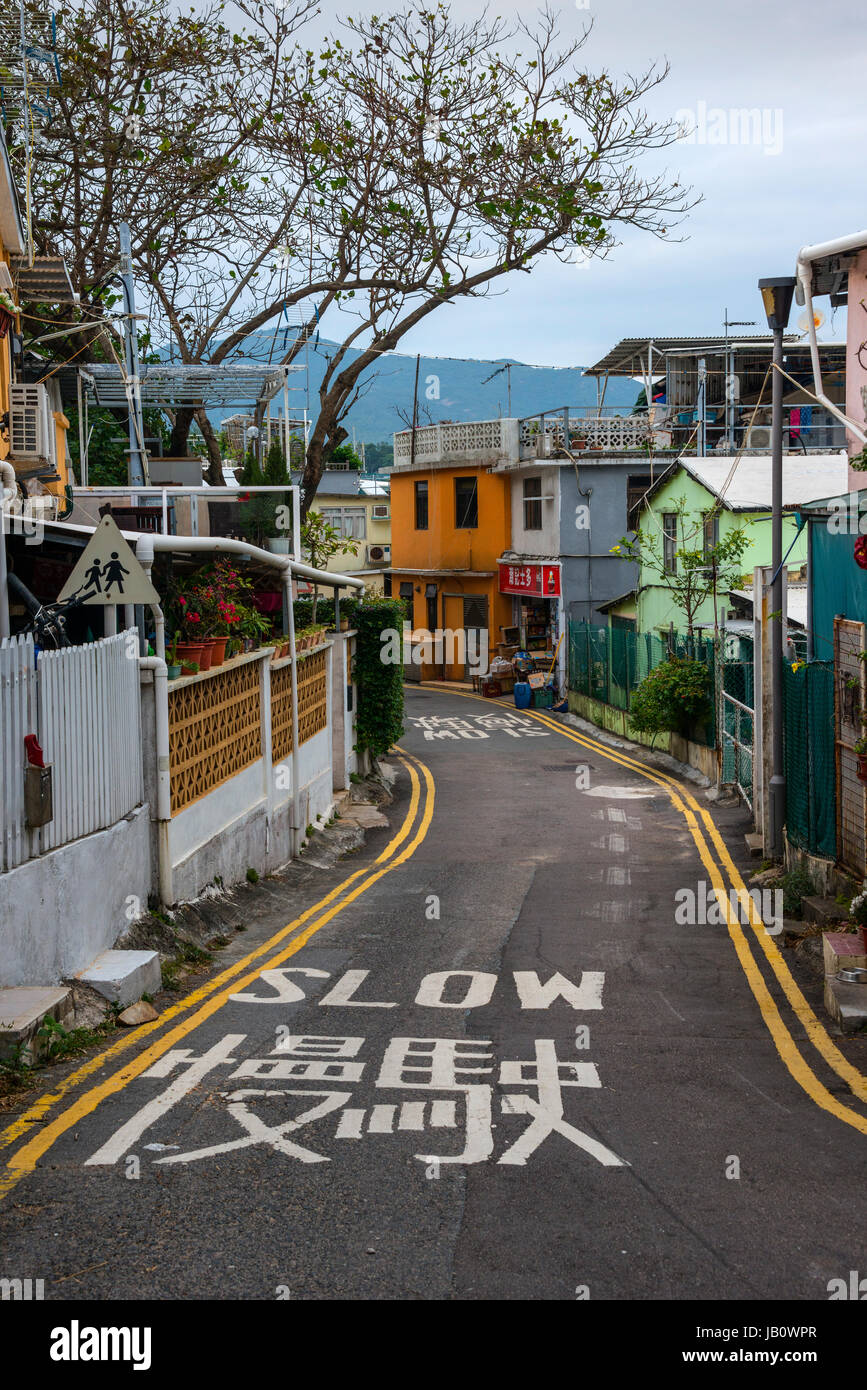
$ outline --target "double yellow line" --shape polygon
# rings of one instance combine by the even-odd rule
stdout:
[[[7,1194],[65,1132],[95,1110],[106,1098],[118,1092],[225,1005],[231,994],[239,993],[257,980],[262,970],[276,968],[302,948],[324,926],[383,877],[407,861],[426,837],[434,812],[435,791],[433,777],[425,764],[398,749],[411,782],[410,804],[400,828],[371,866],[357,870],[321,899],[253,951],[164,1012],[158,1020],[126,1035],[61,1081],[55,1089],[36,1100],[16,1121],[0,1134],[0,1148],[6,1148],[25,1135],[30,1137],[11,1157],[0,1179],[0,1200]],[[48,1114],[105,1065],[155,1032],[161,1036],[108,1078],[94,1085],[42,1128]],[[267,955],[288,938],[289,942],[274,955]],[[174,1028],[162,1031],[174,1019],[181,1019]],[[33,1134],[33,1125],[40,1125],[39,1133]]]
[[[597,755],[637,773],[663,789],[684,818],[711,881],[740,964],[776,1048],[789,1073],[816,1104],[860,1132],[867,1135],[867,1117],[843,1104],[828,1090],[805,1059],[770,992],[736,912],[732,908],[720,865],[749,916],[749,925],[791,1009],[813,1047],[858,1100],[867,1102],[867,1080],[841,1053],[797,985],[773,937],[769,936],[740,874],[708,810],[700,805],[685,787],[669,775],[602,744],[537,711],[525,710],[520,712]],[[481,701],[490,708],[490,701],[476,695],[451,690],[441,692]]]

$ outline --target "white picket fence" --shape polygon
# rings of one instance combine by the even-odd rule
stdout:
[[[16,640],[0,645],[0,676],[3,708],[0,712],[0,769],[3,778],[4,868],[11,868],[33,854],[47,851],[118,822],[144,800],[137,634],[121,633],[84,646],[40,653],[35,671],[32,639]],[[25,827],[23,799],[24,734],[36,732],[47,763],[53,767],[53,818],[35,835]]]
[[[0,869],[10,869],[30,856],[30,835],[25,822],[24,797],[25,735],[37,731],[37,688],[33,639],[28,637],[3,640],[0,644],[0,815],[2,819],[2,853],[0,857]]]

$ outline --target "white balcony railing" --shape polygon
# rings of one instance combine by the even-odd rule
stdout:
[[[415,431],[415,443],[413,451],[413,430],[406,430],[394,435],[394,466],[409,464],[412,459],[418,464],[454,460],[516,461],[518,457],[518,421],[513,419],[495,419],[475,422],[448,422],[418,427]]]

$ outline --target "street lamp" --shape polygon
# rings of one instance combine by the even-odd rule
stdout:
[[[782,571],[783,559],[782,536],[783,466],[783,379],[782,375],[783,335],[788,322],[796,282],[795,277],[774,277],[758,281],[769,328],[773,334],[772,409],[772,546],[771,621],[771,776],[769,790],[770,858],[780,858],[783,854],[783,830],[785,815],[786,788],[783,757],[783,594]]]

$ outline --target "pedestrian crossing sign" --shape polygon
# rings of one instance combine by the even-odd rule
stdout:
[[[58,603],[75,598],[84,605],[106,605],[127,604],[160,605],[159,595],[111,515],[106,515],[102,519],[58,596]]]

